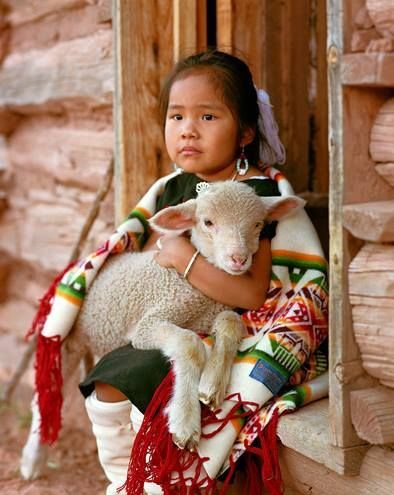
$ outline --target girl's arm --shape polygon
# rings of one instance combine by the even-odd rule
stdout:
[[[200,255],[196,259],[187,277],[189,282],[207,296],[217,301],[230,306],[246,309],[259,309],[264,303],[269,284],[271,268],[271,248],[269,239],[262,239],[259,249],[253,258],[253,263],[249,271],[242,275],[231,275],[213,265]],[[155,259],[161,266],[174,268],[182,275],[196,250],[186,238],[181,237],[169,238],[165,237],[162,241],[162,249],[156,253]]]

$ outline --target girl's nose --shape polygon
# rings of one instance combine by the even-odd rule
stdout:
[[[185,121],[185,123],[182,129],[182,137],[185,138],[196,137],[197,135],[197,130],[195,126],[192,122],[188,121],[190,122]]]

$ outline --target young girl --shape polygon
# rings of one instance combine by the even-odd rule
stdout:
[[[258,97],[249,68],[243,61],[231,55],[218,51],[210,51],[189,57],[179,62],[169,76],[162,91],[160,103],[166,147],[171,160],[184,172],[170,178],[157,202],[157,210],[196,197],[200,183],[228,180],[245,181],[260,195],[273,196],[279,194],[277,183],[263,175],[260,165],[263,159],[265,163],[284,162],[284,152],[276,133],[267,134],[267,118],[271,117],[269,105],[265,105],[266,114],[261,116]],[[128,345],[105,355],[81,385],[81,391],[87,397],[86,406],[97,441],[100,462],[110,482],[106,495],[116,494],[116,488],[123,484],[126,478],[132,442],[130,431],[130,412],[136,429],[154,391],[169,370],[169,365],[159,351],[136,351]],[[270,240],[275,234],[275,225],[269,225],[262,230],[259,250],[255,255],[251,269],[244,275],[232,276],[208,263],[201,255],[194,257],[195,249],[186,237],[159,238],[159,234],[152,232],[143,249],[156,251],[155,260],[163,267],[175,269],[182,275],[188,267],[187,281],[206,295],[224,304],[245,310],[260,308],[264,303],[269,282],[271,266]],[[161,493],[157,486],[146,486],[148,493]]]

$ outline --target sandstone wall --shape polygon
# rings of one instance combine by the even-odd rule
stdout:
[[[54,276],[67,262],[82,225],[112,156],[113,144],[112,106],[113,82],[111,10],[111,0],[9,0],[0,2],[0,348],[8,352],[1,352],[0,369],[8,375],[17,364],[23,348],[23,338],[37,306],[37,302]],[[84,251],[89,251],[113,229],[113,195],[111,191],[104,203]]]

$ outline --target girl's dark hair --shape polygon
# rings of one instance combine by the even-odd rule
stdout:
[[[167,77],[162,88],[159,103],[160,115],[162,127],[164,129],[171,87],[175,82],[195,73],[202,73],[207,75],[221,93],[224,101],[230,109],[238,122],[239,137],[245,129],[252,128],[255,132],[254,140],[245,148],[246,157],[254,164],[258,164],[260,136],[258,131],[257,122],[259,113],[256,90],[254,86],[250,70],[246,63],[237,57],[218,50],[212,50],[189,56],[179,61]]]

